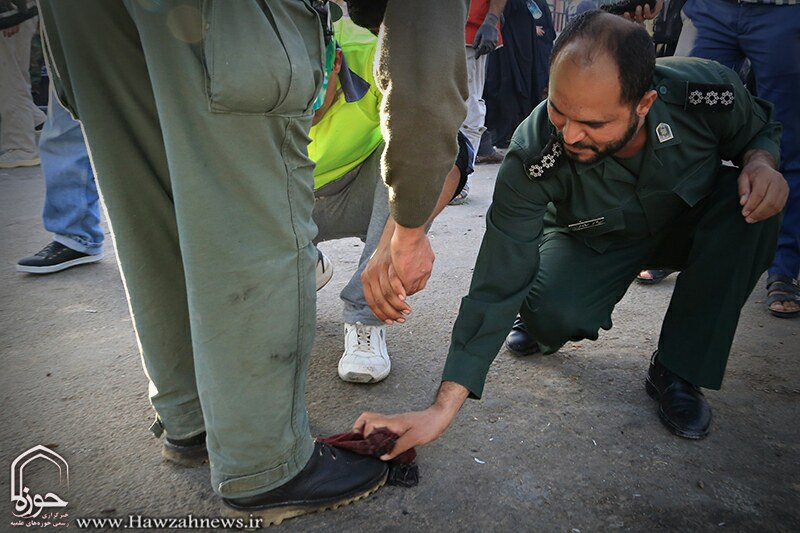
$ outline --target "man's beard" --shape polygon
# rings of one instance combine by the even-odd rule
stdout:
[[[580,160],[577,155],[572,153],[568,150],[564,150],[568,157],[583,164],[593,164],[617,152],[630,142],[636,134],[638,130],[639,120],[634,108],[631,113],[631,118],[627,129],[624,135],[618,140],[613,142],[602,150],[598,150],[594,145],[581,143],[577,143],[567,146],[584,149],[588,149],[596,154],[588,160]],[[563,136],[559,133],[560,141],[564,144]]]

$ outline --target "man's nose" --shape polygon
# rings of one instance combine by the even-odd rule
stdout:
[[[585,133],[583,127],[574,121],[566,120],[561,131],[565,144],[573,145],[579,142],[585,138]]]

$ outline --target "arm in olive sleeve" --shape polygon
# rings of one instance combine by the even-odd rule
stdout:
[[[389,189],[389,200],[392,217],[399,225],[414,228],[424,225],[435,206],[445,179],[455,160],[457,152],[457,132],[466,115],[465,101],[467,96],[465,45],[464,36],[468,0],[403,0],[388,2],[380,37],[377,63],[376,82],[382,93],[381,125],[386,143],[382,163],[383,178]]]

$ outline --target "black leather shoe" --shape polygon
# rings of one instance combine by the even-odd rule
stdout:
[[[317,442],[311,458],[304,468],[293,478],[283,485],[270,491],[253,496],[241,498],[223,499],[225,506],[223,510],[227,516],[260,518],[264,520],[263,526],[279,524],[285,519],[309,513],[337,508],[368,496],[382,486],[386,481],[388,469],[387,464],[374,457],[361,455]]]
[[[712,416],[711,408],[700,389],[667,369],[656,360],[657,352],[652,358],[645,384],[647,393],[654,399],[659,402],[659,416],[662,422],[670,431],[678,436],[690,439],[700,439],[706,436],[709,432]]]
[[[518,314],[510,331],[507,337],[505,343],[506,348],[515,355],[520,356],[528,356],[540,352],[539,346],[535,339],[528,333],[526,325]]]
[[[167,460],[185,467],[196,467],[208,462],[208,455],[205,442],[207,433],[203,432],[201,434],[185,439],[174,439],[166,438],[162,447],[162,457]]]

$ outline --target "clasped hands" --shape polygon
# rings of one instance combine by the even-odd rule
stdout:
[[[412,312],[405,298],[424,289],[431,274],[435,257],[424,227],[408,228],[398,225],[390,218],[385,227],[379,243],[361,276],[362,284],[366,300],[376,317],[387,324],[403,323],[407,315]]]

